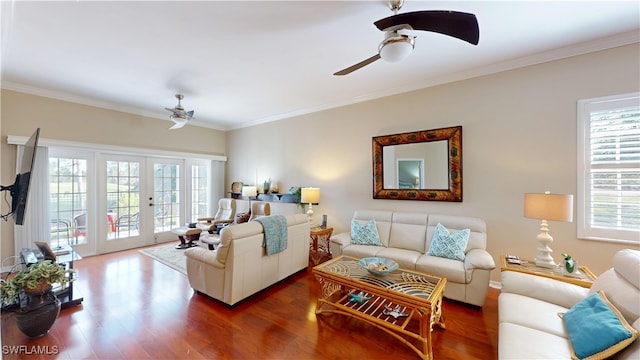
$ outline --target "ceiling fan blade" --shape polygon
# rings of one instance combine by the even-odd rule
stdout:
[[[172,118],[172,120],[176,123],[168,129],[171,129],[169,130],[178,129],[184,127],[188,121],[189,120],[185,119]]]
[[[183,126],[187,123],[175,123],[174,125],[169,128],[169,130],[179,129],[180,128],[185,127]]]
[[[463,40],[477,46],[479,39],[479,28],[477,20],[474,14],[453,11],[427,10],[397,14],[374,22],[375,26],[382,31],[395,26],[406,24],[415,30],[419,30],[435,32],[454,37]]]
[[[333,74],[333,75],[337,76],[341,76],[346,75],[367,65],[381,58],[379,54],[377,54],[367,59],[356,64],[339,71]]]
[[[165,108],[167,107],[163,108],[168,111],[173,112],[175,113],[175,109],[173,108]]]
[[[187,121],[191,119],[192,118],[194,114],[194,110],[190,110],[192,111],[188,111],[186,114],[186,119]]]

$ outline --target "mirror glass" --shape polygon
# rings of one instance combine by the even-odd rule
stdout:
[[[447,141],[445,140],[430,142],[387,146],[383,147],[383,167],[384,171],[383,178],[384,189],[438,189],[445,190],[449,188],[448,175]]]
[[[455,127],[373,137],[374,183],[374,198],[384,199],[442,201],[462,201],[462,155],[461,151],[462,137],[462,126]]]

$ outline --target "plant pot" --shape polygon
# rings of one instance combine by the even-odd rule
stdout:
[[[43,293],[37,294],[33,294],[25,293],[25,298],[20,310],[16,312],[16,322],[19,329],[26,335],[31,338],[39,337],[47,333],[54,323],[59,314],[61,306],[59,299],[50,290]]]

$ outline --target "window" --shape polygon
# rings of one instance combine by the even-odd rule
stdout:
[[[198,218],[211,216],[209,209],[209,166],[205,164],[192,164],[190,167],[191,172],[190,176],[191,180],[191,197],[190,201],[191,207],[190,219],[193,221]]]
[[[636,244],[640,243],[640,93],[578,101],[578,238],[631,243]]]

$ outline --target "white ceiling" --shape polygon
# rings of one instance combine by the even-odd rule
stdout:
[[[280,119],[553,59],[640,41],[640,1],[406,1],[400,12],[424,10],[451,10],[475,13],[481,28],[478,47],[441,34],[417,31],[416,47],[411,57],[400,63],[390,63],[380,60],[347,76],[337,77],[333,73],[376,54],[383,33],[373,25],[374,21],[392,15],[385,1],[122,1],[27,2],[2,0],[2,88],[41,95],[158,118],[172,125],[164,108],[176,106],[175,92],[184,93],[183,107],[196,112],[191,124],[227,130]]]

